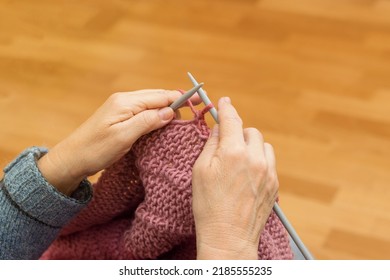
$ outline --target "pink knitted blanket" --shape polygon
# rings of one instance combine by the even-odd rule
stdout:
[[[195,225],[192,213],[191,179],[193,166],[209,136],[209,129],[204,119],[205,110],[195,113],[195,117],[192,121],[173,120],[170,124],[139,139],[133,146],[132,150],[115,164],[104,171],[94,186],[94,197],[88,206],[63,230],[58,238],[43,255],[41,259],[196,259]],[[289,259],[293,257],[287,234],[276,214],[272,212],[261,235],[258,253],[259,259]]]

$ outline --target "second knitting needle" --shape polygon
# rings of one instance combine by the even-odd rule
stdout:
[[[205,83],[200,83],[196,85],[193,88],[186,92],[178,99],[169,106],[171,108],[175,111],[176,110],[182,105],[198,91],[204,84]]]

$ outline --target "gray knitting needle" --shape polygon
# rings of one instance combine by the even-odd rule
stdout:
[[[314,258],[301,240],[293,227],[277,203],[275,203],[273,208],[276,214],[279,218],[291,237],[304,257],[308,260],[313,260]],[[199,95],[203,101],[206,106],[211,103],[211,102],[204,91],[200,87],[199,91]],[[217,123],[219,123],[218,118],[218,114],[215,108],[213,106],[213,111],[210,110],[214,119]],[[191,74],[192,73],[188,72],[187,73],[191,81],[195,86],[199,84],[197,82],[195,79]]]
[[[311,254],[310,252],[304,244],[287,218],[282,211],[279,205],[275,202],[274,206],[273,208],[276,214],[279,218],[288,232],[306,260],[313,260],[314,258]]]
[[[211,102],[206,93],[201,87],[198,92],[203,102],[207,107]],[[216,123],[219,123],[218,118],[217,110],[213,107],[210,110],[210,112]],[[189,77],[189,78],[195,87],[198,83],[189,71],[187,74]]]
[[[186,92],[178,99],[172,103],[169,107],[173,109],[174,110],[176,110],[182,105],[190,98],[199,90],[200,90],[204,83],[202,83],[195,85],[193,88]]]

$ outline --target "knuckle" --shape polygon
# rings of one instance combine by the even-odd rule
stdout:
[[[154,126],[157,122],[158,124],[158,119],[156,115],[157,114],[155,114],[144,112],[145,113],[141,113],[141,122],[143,126],[148,127]]]
[[[273,173],[269,175],[266,186],[266,192],[267,192],[269,197],[270,197],[274,202],[276,198],[278,193],[279,187],[279,183],[277,178],[276,173]]]
[[[112,94],[111,94],[109,98],[108,97],[108,101],[110,104],[111,105],[115,107],[118,106],[120,106],[122,102],[122,94],[121,92],[117,92]]]
[[[225,153],[228,158],[233,160],[237,160],[246,156],[246,151],[244,147],[240,146],[236,146],[225,149]]]
[[[269,182],[270,188],[275,189],[277,190],[279,187],[279,183],[276,172],[270,172],[268,176],[268,180]]]
[[[264,177],[267,176],[269,170],[269,166],[267,162],[264,158],[258,157],[252,157],[252,159],[250,163],[250,167],[252,171],[257,173]]]
[[[252,127],[249,127],[244,129],[246,132],[247,133],[252,136],[257,136],[255,137],[261,140],[264,140],[263,134],[256,128]]]
[[[109,100],[113,101],[120,97],[120,95],[123,93],[119,92],[116,92],[114,93],[109,96]]]
[[[235,123],[235,124],[237,123],[242,126],[243,124],[243,122],[240,116],[236,114],[225,114],[227,115],[223,115],[223,119],[225,122],[226,123]]]

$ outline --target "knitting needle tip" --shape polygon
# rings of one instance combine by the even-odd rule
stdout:
[[[211,104],[212,104],[205,91],[201,88],[200,87],[198,94],[199,92],[199,95],[205,105],[208,106]],[[217,110],[213,107],[210,110],[210,112],[216,123],[219,123]],[[193,85],[197,85],[198,83],[189,71],[187,74]]]
[[[203,82],[196,85],[191,89],[183,94],[179,99],[172,103],[169,107],[173,109],[174,110],[176,110],[182,105],[198,91],[204,84]]]

